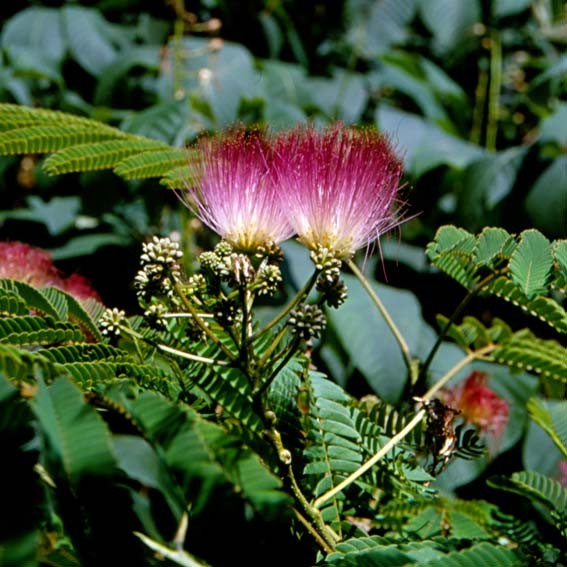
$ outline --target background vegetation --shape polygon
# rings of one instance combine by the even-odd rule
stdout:
[[[131,135],[155,140],[155,164],[128,161],[127,156],[105,164],[69,166],[71,156],[51,152],[66,148],[41,146],[0,133],[0,236],[2,240],[20,240],[49,250],[62,271],[87,275],[106,305],[140,313],[132,283],[139,267],[141,244],[151,235],[179,234],[184,248],[184,268],[191,274],[197,267],[196,256],[213,244],[210,235],[181,204],[170,187],[181,187],[171,163],[183,168],[185,157],[171,148],[183,148],[203,132],[215,132],[237,122],[260,123],[277,130],[308,119],[323,124],[338,120],[376,126],[391,137],[405,160],[405,197],[413,216],[392,239],[382,239],[383,262],[370,258],[364,268],[407,337],[413,352],[423,359],[436,339],[438,312],[450,315],[473,285],[443,263],[443,242],[424,251],[441,225],[455,225],[475,234],[490,225],[518,235],[532,227],[548,239],[560,243],[567,237],[567,16],[565,3],[559,0],[345,0],[29,2],[27,6],[1,5],[0,102],[58,110],[90,118]],[[155,453],[135,440],[132,422],[104,402],[123,462],[115,463],[107,445],[99,447],[100,470],[84,470],[79,463],[63,463],[61,478],[70,479],[69,494],[60,496],[67,507],[56,514],[29,464],[38,450],[38,423],[50,431],[47,420],[58,414],[88,430],[102,426],[69,380],[42,386],[34,405],[9,405],[16,395],[6,380],[0,387],[2,424],[15,463],[6,481],[28,486],[13,520],[23,533],[33,533],[33,545],[22,540],[22,557],[38,546],[35,529],[48,516],[53,541],[41,543],[47,564],[73,564],[74,550],[85,558],[98,546],[99,561],[142,555],[138,540],[122,539],[120,526],[136,525],[156,540],[171,541],[183,512],[176,491],[188,490],[195,499],[188,549],[218,566],[250,553],[251,561],[264,561],[277,549],[281,557],[304,565],[317,561],[310,542],[289,533],[287,521],[280,517],[286,496],[271,476],[237,497],[225,486],[239,484],[231,477],[229,459],[237,460],[236,441],[228,449],[209,422],[180,426],[204,438],[206,449],[222,464],[214,471],[176,469],[177,449],[159,422],[140,424],[147,439],[154,438]],[[566,379],[564,367],[549,383],[536,380],[525,363],[524,370],[480,361],[470,367],[490,374],[491,386],[510,403],[510,421],[504,435],[489,455],[477,460],[454,460],[435,482],[444,495],[489,498],[502,512],[529,519],[534,509],[525,500],[509,502],[509,493],[486,488],[486,478],[523,469],[560,479],[560,461],[566,457],[528,414],[525,403],[536,394],[549,411],[561,407]],[[344,307],[331,315],[321,348],[315,348],[315,365],[356,398],[374,394],[392,405],[406,399],[409,391],[402,355],[378,314],[360,319],[360,313],[370,309],[366,295],[347,274],[350,296]],[[532,318],[491,292],[481,300],[471,293],[469,312],[488,328],[500,317],[514,328],[529,326],[541,337],[565,345],[565,328]],[[308,258],[293,242],[286,245],[285,286],[289,296],[308,278]],[[144,415],[140,405],[164,403],[154,389],[170,400],[182,394],[150,385],[145,397],[135,402],[104,392],[129,415]],[[445,342],[424,379],[431,384],[457,362],[459,349]],[[48,315],[62,324],[88,326],[91,318],[51,295],[48,299],[57,309]],[[564,309],[561,275],[545,276],[545,288],[527,293],[544,294]],[[48,382],[52,367],[38,370],[35,360],[18,357],[22,375],[32,371],[35,380]],[[96,490],[118,503],[111,522],[94,497],[88,498],[91,479]],[[90,542],[68,531],[86,508],[91,522]],[[21,288],[26,307],[40,310],[42,300]],[[555,522],[550,548],[564,537],[564,518]],[[101,395],[83,375],[73,376],[91,396]],[[163,419],[181,420],[173,406],[159,406]],[[553,274],[561,273],[560,244],[553,248]],[[173,480],[156,468],[163,450]],[[121,466],[123,484],[106,475],[108,469]],[[261,477],[254,455],[240,461]],[[470,250],[457,239],[452,242],[470,263]],[[121,367],[121,373],[144,377],[141,369]],[[211,526],[222,533],[221,544],[208,536]],[[63,536],[60,517],[73,518]],[[550,519],[544,512],[537,516],[536,528]],[[119,354],[99,351],[97,361]],[[66,413],[65,403],[76,409],[77,416]],[[138,494],[135,506],[121,504]],[[133,469],[142,458],[149,468]],[[423,539],[439,535],[425,530]]]

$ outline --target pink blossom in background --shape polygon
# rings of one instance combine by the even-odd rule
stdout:
[[[446,389],[444,393],[444,403],[449,406],[460,411],[463,418],[470,423],[476,425],[480,431],[495,439],[500,438],[507,424],[509,415],[509,405],[507,401],[496,394],[488,385],[488,375],[482,372],[474,371],[464,381],[452,388]]]
[[[400,223],[399,214],[400,203],[397,196],[402,169],[402,163],[395,155],[389,141],[374,129],[355,129],[339,123],[320,131],[311,125],[302,125],[276,136],[274,144],[274,161],[281,206],[287,213],[289,221],[302,243],[313,250],[323,247],[332,251],[336,257],[347,259],[357,250],[371,244],[383,234]]]
[[[75,273],[67,278],[55,267],[49,253],[41,249],[19,242],[7,241],[9,242],[0,242],[0,278],[12,279],[24,282],[36,288],[54,287],[67,292],[81,301],[92,299],[102,302],[100,297],[85,277]]]
[[[207,226],[240,250],[253,251],[266,244],[279,243],[294,234],[277,197],[271,165],[271,144],[260,130],[248,131],[241,127],[219,136],[201,139],[198,143],[200,159],[191,164],[195,184],[189,184],[183,200]]]
[[[102,301],[98,293],[93,288],[87,278],[79,274],[75,273],[63,279],[61,289],[62,289],[71,295],[80,300],[94,299],[102,303]]]
[[[558,479],[561,485],[565,488],[567,488],[567,461],[561,461],[558,463],[559,473]]]
[[[0,278],[9,278],[24,282],[35,287],[43,287],[54,286],[61,282],[61,276],[59,272],[53,264],[49,253],[41,249],[33,247],[27,244],[19,242],[0,242]]]

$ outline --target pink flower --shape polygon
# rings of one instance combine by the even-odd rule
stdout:
[[[33,247],[25,243],[8,241],[10,242],[0,242],[0,278],[12,279],[24,282],[36,288],[53,287],[66,291],[81,301],[91,298],[101,302],[101,298],[84,277],[77,274],[66,277],[55,267],[49,253],[39,248]]]
[[[263,245],[280,242],[290,237],[293,232],[277,197],[272,171],[270,164],[272,158],[270,145],[261,131],[248,132],[242,128],[237,128],[222,136],[201,139],[197,146],[200,151],[200,159],[192,168],[198,187],[188,186],[189,199],[185,199],[186,204],[194,211],[207,226],[240,250],[253,251]]]
[[[53,264],[49,253],[45,251],[20,242],[0,242],[0,278],[13,279],[27,283],[35,287],[43,287],[54,286],[61,282],[61,276],[59,272]]]
[[[559,472],[558,479],[562,487],[567,488],[567,461],[560,461],[558,464]]]
[[[473,371],[465,381],[445,391],[444,400],[445,404],[460,411],[465,420],[477,426],[479,430],[495,439],[500,437],[507,423],[509,415],[509,406],[507,401],[496,394],[487,384],[488,377],[484,372]]]
[[[79,274],[75,273],[63,279],[61,288],[68,293],[81,301],[89,299],[94,299],[102,303],[102,301],[98,293],[93,288],[87,278]]]
[[[397,194],[403,166],[394,154],[388,140],[373,129],[358,130],[341,124],[337,124],[319,132],[312,126],[300,126],[276,137],[274,152],[281,206],[288,211],[288,219],[302,243],[312,250],[327,248],[338,258],[345,259],[353,255],[356,250],[369,245],[390,229],[399,224]]]

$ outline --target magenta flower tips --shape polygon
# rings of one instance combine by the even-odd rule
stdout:
[[[193,172],[197,181],[197,187],[188,186],[189,198],[185,200],[205,224],[239,250],[253,251],[262,246],[279,243],[292,235],[293,231],[281,206],[276,194],[272,170],[270,166],[271,158],[270,146],[260,131],[247,132],[241,127],[219,137],[201,139],[199,143],[200,159]]]
[[[381,235],[399,224],[397,195],[402,168],[401,162],[395,156],[387,139],[374,130],[358,130],[338,124],[321,131],[311,126],[302,126],[276,137],[274,151],[280,200],[287,211],[289,221],[302,243],[312,250],[328,249],[337,259],[348,259],[359,249],[369,245]]]

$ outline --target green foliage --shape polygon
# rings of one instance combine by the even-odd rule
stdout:
[[[501,489],[519,494],[528,498],[535,503],[541,504],[549,510],[551,520],[555,527],[562,533],[563,537],[567,537],[567,518],[565,512],[567,508],[567,492],[559,482],[541,474],[531,471],[522,471],[512,474],[511,478],[496,478],[491,480],[490,484]]]
[[[562,261],[563,246],[561,241],[549,242],[541,233],[532,229],[523,232],[516,238],[502,229],[486,228],[476,237],[463,229],[449,226],[440,228],[433,242],[428,245],[427,253],[433,265],[457,281],[473,294],[493,295],[519,306],[528,313],[542,320],[561,333],[567,332],[567,315],[560,301],[556,300],[555,289],[561,287],[565,276]]]
[[[0,145],[0,154],[6,155],[13,154],[53,153],[43,164],[45,172],[50,175],[74,172],[110,169],[125,179],[139,179],[151,177],[166,177],[174,169],[189,162],[191,154],[180,149],[175,149],[159,141],[129,134],[96,121],[56,111],[29,108],[7,104],[0,104],[0,129],[3,133]],[[191,178],[188,173],[185,182]],[[169,186],[175,185],[168,181]]]
[[[517,517],[506,516],[494,504],[439,495],[444,473],[431,475],[428,464],[440,457],[428,446],[426,427],[418,426],[367,471],[319,507],[313,504],[391,441],[417,413],[412,395],[422,395],[427,382],[471,369],[458,364],[480,358],[494,374],[498,364],[539,375],[528,395],[521,375],[505,374],[511,415],[526,411],[519,401],[536,394],[528,406],[529,415],[564,458],[567,451],[564,401],[565,388],[567,260],[565,178],[565,96],[564,15],[558,2],[415,0],[346,0],[341,7],[295,2],[260,2],[258,10],[222,0],[192,3],[190,14],[181,3],[148,7],[137,0],[47,7],[40,2],[22,10],[8,7],[0,38],[0,170],[2,238],[26,238],[91,271],[114,304],[113,291],[128,288],[134,275],[130,255],[147,234],[179,232],[189,253],[186,268],[211,239],[170,194],[155,191],[154,183],[181,190],[192,180],[190,162],[199,156],[183,147],[198,135],[241,121],[279,129],[307,119],[378,125],[398,145],[412,193],[410,213],[422,211],[401,229],[401,246],[380,243],[394,287],[375,282],[385,271],[370,260],[366,266],[371,288],[380,296],[408,344],[409,362],[355,277],[344,275],[350,295],[342,309],[327,311],[328,327],[322,342],[307,345],[309,358],[292,352],[293,342],[270,343],[279,329],[243,346],[240,326],[210,325],[222,344],[211,343],[187,318],[150,328],[139,316],[125,320],[129,332],[109,340],[97,326],[102,307],[81,303],[61,291],[4,280],[0,285],[0,439],[5,461],[2,502],[18,494],[18,507],[4,515],[11,530],[0,537],[0,564],[162,564],[162,557],[182,565],[205,565],[200,553],[215,565],[231,564],[244,542],[249,562],[315,562],[314,544],[321,548],[320,565],[475,565],[564,564],[565,490],[557,483],[558,465],[547,475],[524,471],[492,482],[505,492]],[[448,429],[454,437],[447,474],[455,457],[471,458],[477,487],[485,479],[477,433],[458,419]],[[284,288],[263,307],[268,315],[305,283],[302,259],[288,246]],[[426,252],[433,266],[467,289],[462,303],[453,315],[439,277],[427,270],[422,248],[442,223]],[[226,279],[198,302],[199,309],[215,319]],[[486,439],[496,471],[500,465],[498,440]],[[289,525],[306,546],[294,554]],[[544,449],[524,442],[533,463]],[[205,546],[212,529],[224,545]],[[110,255],[117,251],[120,270],[108,269]],[[439,310],[440,334],[427,324]],[[529,330],[514,306],[531,316]],[[473,316],[461,317],[473,298]],[[379,395],[359,401],[352,393]],[[531,514],[526,498],[543,514]],[[238,363],[249,356],[258,366]],[[262,327],[254,318],[250,333]]]

